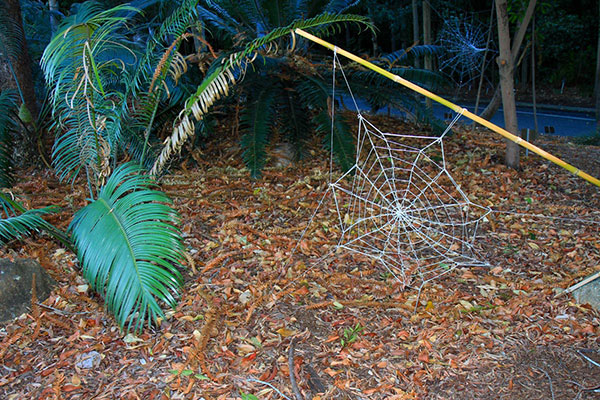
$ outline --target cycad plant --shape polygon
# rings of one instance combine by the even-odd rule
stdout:
[[[374,29],[365,17],[346,13],[358,1],[312,1],[268,0],[244,1],[223,0],[219,1],[205,1],[198,9],[199,18],[226,49],[212,64],[195,94],[186,100],[186,107],[179,116],[173,132],[154,165],[152,173],[158,175],[172,155],[179,151],[186,139],[195,133],[194,119],[200,122],[215,102],[232,91],[244,101],[240,120],[241,124],[243,158],[253,177],[258,177],[265,161],[266,146],[275,137],[295,144],[299,155],[303,143],[314,130],[330,134],[330,124],[327,103],[331,101],[331,88],[319,76],[318,72],[304,55],[306,47],[295,46],[295,39],[291,33],[296,28],[308,30],[324,36],[340,31],[342,24],[358,24],[361,28]],[[326,137],[323,142],[328,145],[333,142],[333,150],[342,168],[347,169],[351,167],[354,153],[352,136],[343,121],[337,117],[333,125],[333,139]]]
[[[84,275],[94,289],[105,297],[107,309],[112,312],[121,328],[139,330],[157,320],[163,313],[161,305],[175,306],[182,284],[182,279],[178,267],[184,257],[181,235],[177,227],[179,219],[166,196],[153,188],[153,180],[146,175],[142,167],[159,105],[166,99],[162,91],[173,83],[167,80],[173,50],[192,20],[195,1],[185,1],[157,30],[156,36],[148,38],[145,46],[135,42],[127,25],[139,15],[138,10],[125,4],[106,10],[97,2],[83,2],[77,13],[65,19],[58,32],[45,50],[41,65],[50,90],[57,137],[53,152],[53,164],[60,179],[73,180],[83,173],[89,186],[90,203],[76,214],[69,228]],[[118,165],[126,152],[139,161]],[[175,38],[175,44],[164,43]]]
[[[332,107],[339,106],[340,97],[333,99],[331,84],[331,64],[322,65],[311,56],[308,43],[297,44],[291,32],[294,28],[309,30],[322,37],[341,31],[342,25],[355,24],[361,29],[374,30],[372,24],[363,16],[347,13],[360,2],[339,0],[319,1],[262,0],[252,1],[215,0],[203,2],[198,9],[198,16],[216,42],[226,49],[212,64],[204,80],[195,94],[186,101],[186,107],[179,116],[174,130],[153,167],[152,174],[159,173],[167,161],[195,131],[193,118],[201,121],[215,101],[233,91],[243,103],[240,120],[241,144],[244,162],[254,178],[259,177],[266,160],[266,147],[275,139],[293,144],[297,158],[302,155],[304,145],[314,132],[320,135],[326,148],[331,148],[340,167],[345,171],[353,165],[355,154],[352,135],[346,123],[338,112],[331,121]],[[349,82],[353,91],[368,101],[374,110],[389,105],[405,110],[417,120],[430,123],[434,120],[431,114],[413,94],[399,89],[372,72],[356,70],[349,73]],[[410,57],[439,52],[439,48],[432,46],[418,46],[406,51],[393,53],[379,60],[383,67],[392,68],[393,72],[431,88],[441,83],[440,75],[428,71],[405,67]],[[345,87],[339,85],[339,94],[343,95]]]

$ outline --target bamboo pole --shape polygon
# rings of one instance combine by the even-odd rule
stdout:
[[[300,29],[294,29],[295,33],[309,40],[321,45],[374,71],[388,78],[449,108],[482,125],[529,150],[533,152],[593,184],[600,187],[600,180],[582,171],[570,164],[547,152],[481,117],[413,83],[363,59],[353,54],[315,36]]]

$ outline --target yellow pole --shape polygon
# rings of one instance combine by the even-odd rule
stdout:
[[[443,105],[486,127],[512,141],[524,147],[546,159],[562,167],[576,175],[599,187],[600,187],[600,180],[595,178],[540,148],[513,134],[483,118],[415,84],[361,58],[313,35],[300,29],[295,29],[295,33],[338,53],[386,77]]]

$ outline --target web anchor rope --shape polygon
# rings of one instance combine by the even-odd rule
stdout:
[[[492,123],[478,116],[467,110],[463,110],[464,116],[484,126],[527,149],[554,163],[587,181],[599,187],[600,187],[600,180],[580,170],[572,165],[519,137]],[[342,55],[390,79],[445,106],[458,113],[463,108],[413,83],[351,53],[336,46],[337,53]],[[312,41],[332,50],[335,46],[311,34],[300,29],[294,29],[296,33],[311,41]]]

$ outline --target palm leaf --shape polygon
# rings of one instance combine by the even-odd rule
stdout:
[[[14,117],[17,111],[16,95],[13,91],[7,90],[0,93],[0,187],[11,187],[14,182],[12,156],[12,133],[16,128],[15,118]]]
[[[0,245],[4,245],[10,241],[15,240],[19,240],[28,235],[34,232],[38,232],[44,230],[51,230],[51,225],[42,218],[42,216],[56,212],[58,208],[52,206],[39,209],[27,210],[19,203],[6,194],[0,192]]]
[[[331,13],[342,13],[346,11],[352,7],[358,5],[361,0],[330,0],[325,7],[325,11]]]
[[[365,17],[348,14],[335,14],[323,13],[315,17],[302,20],[296,20],[286,26],[277,28],[262,36],[256,38],[247,44],[241,51],[235,52],[224,58],[223,64],[207,75],[195,93],[186,102],[186,107],[180,114],[175,124],[173,132],[166,142],[150,173],[154,176],[160,173],[170,158],[181,149],[186,140],[194,133],[194,123],[191,118],[192,113],[196,120],[200,121],[208,110],[218,99],[228,95],[230,86],[236,83],[235,71],[240,69],[244,70],[253,55],[265,50],[267,45],[291,33],[296,28],[307,30],[314,28],[320,28],[325,35],[339,31],[339,23],[355,23],[372,30],[373,26]]]
[[[287,140],[294,145],[295,152],[294,156],[296,160],[302,158],[307,140],[312,131],[310,124],[310,114],[305,104],[297,93],[291,90],[284,90],[279,91],[278,100],[277,127],[285,135]]]
[[[325,109],[314,118],[317,132],[322,134],[327,133],[323,140],[324,147],[333,152],[337,162],[344,172],[348,171],[354,166],[356,158],[355,155],[355,148],[353,136],[347,123],[343,120],[341,116],[337,114],[334,117],[333,129],[332,130],[331,118]]]
[[[46,48],[41,63],[46,80],[51,90],[53,111],[58,121],[54,127],[59,135],[53,150],[54,165],[61,179],[69,177],[74,179],[83,168],[96,184],[109,173],[109,157],[115,154],[121,131],[119,108],[114,105],[124,103],[119,80],[126,68],[124,59],[132,57],[132,52],[126,44],[127,42],[123,33],[126,20],[123,13],[134,13],[138,10],[126,5],[119,6],[103,11],[96,2],[87,2],[81,5],[78,13],[67,18],[63,22],[60,30]]]
[[[159,301],[174,308],[182,283],[182,277],[175,266],[183,259],[183,246],[176,225],[180,218],[169,205],[170,201],[163,193],[151,189],[153,182],[149,177],[140,174],[142,169],[134,164],[125,164],[114,171],[98,194],[98,199],[76,213],[69,228],[73,235],[84,276],[95,290],[105,297],[107,309],[113,313],[120,327],[128,331],[132,328],[138,331],[163,315]]]
[[[272,109],[274,97],[273,91],[268,88],[263,88],[253,102],[247,105],[245,110],[241,117],[241,128],[244,133],[241,142],[243,152],[242,156],[247,167],[250,171],[252,177],[256,179],[260,177],[262,168],[264,167],[266,155],[265,148],[268,142],[270,127],[272,123],[273,113]]]
[[[8,58],[9,62],[18,58],[23,49],[22,43],[25,39],[24,33],[22,27],[20,27],[14,19],[9,17],[7,8],[8,6],[4,1],[0,3],[0,26],[2,26],[2,32],[0,35],[0,48],[4,56]]]

